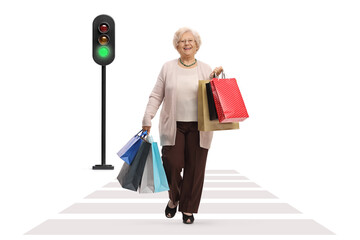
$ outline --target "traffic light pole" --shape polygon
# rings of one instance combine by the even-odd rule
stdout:
[[[101,113],[102,111],[101,124],[101,165],[97,165],[93,166],[93,170],[113,170],[115,166],[110,165],[106,165],[106,66],[103,65],[102,68],[102,108]]]

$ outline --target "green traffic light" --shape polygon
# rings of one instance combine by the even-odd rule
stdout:
[[[100,46],[102,47],[99,47],[98,52],[99,56],[103,58],[105,58],[109,56],[110,52],[109,48],[104,46]]]

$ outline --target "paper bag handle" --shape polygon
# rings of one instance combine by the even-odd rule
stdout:
[[[224,70],[223,70],[221,74],[221,79],[225,79],[226,78]],[[214,77],[212,78],[216,78],[220,76],[220,75],[216,77],[215,71],[214,73]]]

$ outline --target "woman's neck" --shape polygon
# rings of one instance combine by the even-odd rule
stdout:
[[[195,57],[193,56],[182,56],[180,57],[182,62],[187,65],[189,65],[195,62]]]

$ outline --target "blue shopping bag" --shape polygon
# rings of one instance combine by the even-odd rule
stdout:
[[[140,147],[142,140],[143,137],[147,135],[147,131],[140,130],[135,136],[130,139],[122,149],[121,148],[117,154],[117,155],[128,164],[131,165],[132,162],[136,154]]]
[[[151,146],[153,161],[153,167],[154,181],[154,185],[155,191],[153,192],[157,192],[168,191],[169,189],[168,183],[165,171],[163,166],[158,147],[157,142],[153,142],[152,141]]]
[[[151,144],[145,140],[141,141],[141,145],[131,165],[129,165],[125,162],[123,165],[117,178],[123,188],[134,191],[137,191],[140,184],[144,169],[148,154],[151,149]]]

